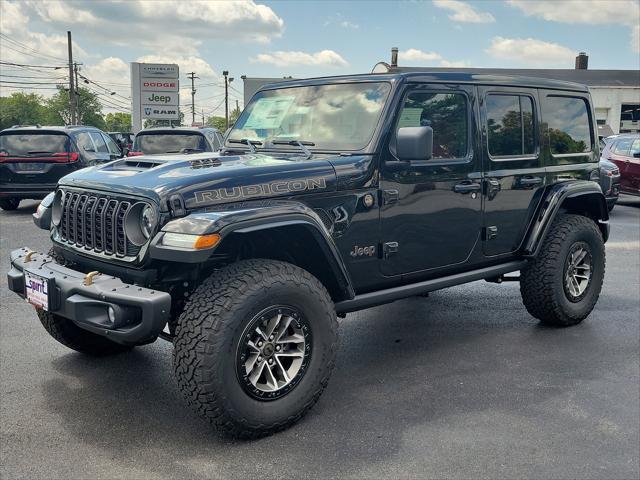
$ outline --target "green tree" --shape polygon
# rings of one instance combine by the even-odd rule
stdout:
[[[27,93],[16,92],[7,97],[0,97],[0,130],[19,124],[26,125],[44,124],[46,119],[46,110],[44,106],[44,100],[42,96],[32,93]]]
[[[206,125],[217,129],[223,133],[226,131],[225,120],[225,116],[209,116],[206,121]],[[229,115],[229,121],[231,127],[241,114],[241,110],[238,108],[234,108]]]
[[[93,126],[104,130],[106,127],[104,119],[102,115],[102,107],[96,94],[87,89],[80,87],[78,90],[78,104],[79,114],[78,124]],[[69,124],[71,120],[70,116],[69,101],[69,92],[62,87],[58,87],[58,92],[52,97],[46,101],[47,115],[47,123],[51,125],[60,125]]]
[[[130,132],[132,128],[131,121],[131,115],[127,113],[119,112],[114,113],[109,113],[104,117],[106,130],[109,131],[126,132]]]

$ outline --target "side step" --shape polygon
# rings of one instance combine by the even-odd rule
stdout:
[[[480,280],[500,277],[504,274],[520,270],[528,263],[525,259],[502,264],[420,282],[391,288],[379,291],[357,295],[352,299],[336,303],[335,308],[338,315],[392,302],[396,300],[413,296],[453,286]]]

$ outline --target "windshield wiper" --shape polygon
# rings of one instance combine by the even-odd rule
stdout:
[[[228,139],[227,142],[232,143],[234,143],[246,145],[249,147],[251,153],[255,153],[256,152],[255,145],[262,145],[262,142],[257,140],[250,140],[246,138],[241,138],[243,139]]]
[[[298,146],[302,150],[306,157],[307,160],[312,157],[312,152],[305,146],[315,146],[315,143],[309,141],[289,140],[273,140],[271,143],[275,145],[283,145]]]

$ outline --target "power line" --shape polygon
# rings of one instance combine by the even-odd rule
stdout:
[[[12,45],[4,45],[8,48],[19,53],[38,58],[46,59],[50,59],[64,62],[65,59],[51,55],[43,53],[23,43],[11,38],[3,33],[0,33],[0,39],[2,39],[6,42],[8,42]],[[21,50],[16,50],[15,46],[16,47]]]
[[[23,64],[12,62],[0,61],[1,66],[2,65],[8,65],[21,67],[34,68],[40,68],[59,69],[63,69],[67,67],[65,66],[61,66],[43,65],[39,65]]]

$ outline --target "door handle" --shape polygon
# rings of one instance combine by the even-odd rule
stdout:
[[[462,184],[458,184],[453,187],[454,192],[458,193],[462,193],[464,194],[474,192],[479,192],[481,189],[481,185],[477,183],[460,183]]]
[[[533,186],[538,185],[542,183],[542,178],[538,177],[525,177],[520,179],[520,184],[523,186]]]

